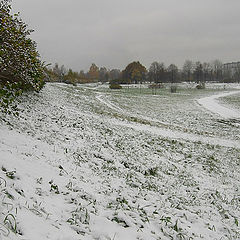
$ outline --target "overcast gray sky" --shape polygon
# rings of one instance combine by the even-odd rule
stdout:
[[[45,61],[53,63],[57,62],[75,70],[87,70],[92,63],[109,68],[123,68],[132,61],[138,60],[148,68],[153,61],[163,62],[167,65],[174,63],[180,67],[186,59],[205,61],[210,61],[217,58],[225,62],[240,61],[240,0],[235,0],[13,0],[13,8],[15,12],[20,11],[22,19],[35,31],[31,37],[37,42],[39,52]]]

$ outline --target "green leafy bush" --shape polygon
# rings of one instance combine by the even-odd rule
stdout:
[[[27,29],[27,25],[20,19],[19,14],[11,14],[11,7],[10,0],[0,1],[0,105],[1,109],[6,110],[15,97],[22,93],[22,90],[33,90],[38,91],[44,86],[44,64],[41,62],[39,54],[36,48],[36,44],[29,36],[33,30]]]

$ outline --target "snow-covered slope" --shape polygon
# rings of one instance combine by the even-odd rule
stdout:
[[[240,173],[239,124],[232,122],[223,121],[195,104],[196,99],[213,94],[218,90],[210,90],[203,92],[188,90],[173,95],[162,92],[162,95],[154,96],[147,94],[148,89],[142,90],[141,94],[136,90],[125,89],[119,92],[109,92],[108,88],[79,86],[76,88],[62,84],[48,84],[40,94],[33,94],[21,100],[19,118],[1,116],[0,137],[0,209],[0,239],[27,239],[31,240],[56,239],[62,240],[73,239],[130,239],[240,239],[239,223],[240,219]]]

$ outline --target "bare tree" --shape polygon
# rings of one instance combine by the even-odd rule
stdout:
[[[168,74],[170,82],[172,83],[176,83],[178,79],[178,67],[174,64],[170,64],[168,68],[167,69]]]
[[[112,69],[109,73],[109,80],[114,80],[122,78],[121,77],[121,71],[118,69]]]
[[[213,76],[213,80],[217,81],[221,81],[223,77],[223,65],[221,61],[217,59],[213,61],[212,60],[211,67],[212,65]]]
[[[183,69],[183,76],[185,80],[189,82],[193,80],[193,76],[194,64],[191,60],[187,60],[184,62]]]
[[[204,82],[212,80],[211,79],[211,67],[210,63],[205,62],[202,64],[203,72],[203,80]]]
[[[101,67],[99,71],[99,80],[102,82],[107,82],[109,77],[109,74],[107,69],[105,68],[107,67]]]
[[[166,74],[165,75],[166,71],[165,68],[164,63],[159,63],[155,61],[155,62],[152,63],[149,68],[148,74],[148,78],[150,82],[153,82],[158,83],[163,82]]]
[[[201,62],[199,61],[198,60],[195,64],[194,74],[194,78],[197,84],[198,83],[202,83],[203,81],[203,66]]]

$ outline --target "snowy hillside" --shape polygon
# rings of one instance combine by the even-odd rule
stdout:
[[[56,83],[47,85],[39,94],[29,93],[28,98],[23,96],[19,104],[20,114],[19,118],[0,115],[0,239],[43,240],[47,239],[56,240],[84,240],[97,239],[101,240],[202,239],[240,239],[240,118],[236,100],[232,105],[230,96],[224,104],[224,98],[231,91],[240,96],[236,89],[224,89],[222,85],[213,85],[204,90],[198,90],[185,87],[173,95],[166,89],[160,89],[157,95],[152,95],[150,89],[126,88],[119,91],[112,91],[102,85],[80,85],[76,87]],[[225,106],[218,104],[217,96],[222,97],[220,103]],[[232,115],[228,116],[229,108]]]

